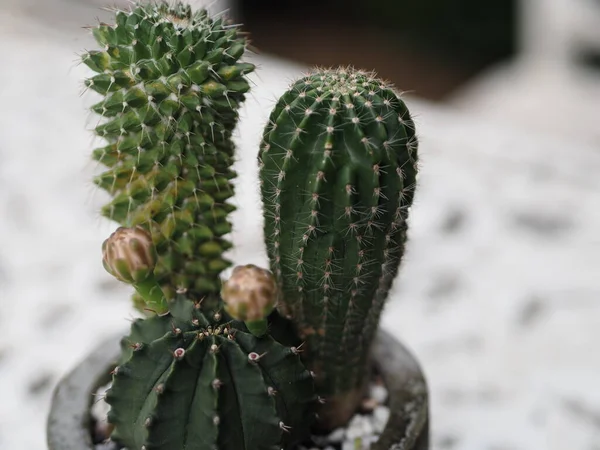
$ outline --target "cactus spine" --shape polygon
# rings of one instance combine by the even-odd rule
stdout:
[[[295,82],[275,106],[265,131],[259,156],[261,187],[265,218],[265,237],[272,270],[281,285],[280,310],[294,319],[299,334],[308,342],[306,362],[316,372],[319,390],[329,400],[323,415],[325,425],[334,426],[342,424],[353,414],[364,385],[369,352],[383,306],[403,254],[406,237],[408,211],[412,203],[417,173],[417,142],[414,124],[407,108],[393,88],[369,73],[347,69],[319,70]]]
[[[116,10],[116,25],[99,24],[92,32],[103,50],[86,52],[81,60],[98,74],[86,80],[86,86],[105,97],[91,109],[104,118],[94,131],[108,144],[95,150],[92,156],[108,168],[94,181],[114,197],[102,210],[102,214],[126,227],[141,226],[150,231],[158,256],[155,274],[167,297],[172,299],[177,289],[187,289],[189,298],[217,297],[220,289],[219,274],[231,264],[222,255],[232,245],[224,236],[232,229],[227,216],[235,208],[226,201],[234,194],[231,181],[235,174],[231,169],[234,147],[231,136],[237,121],[239,107],[249,87],[244,75],[254,70],[254,65],[238,62],[248,44],[235,27],[228,26],[221,18],[213,19],[203,10],[193,13],[188,5],[161,2],[148,5],[135,4],[131,11]]]
[[[114,371],[112,386],[105,397],[110,406],[109,421],[116,426],[111,439],[131,449],[162,450],[203,450],[217,448],[221,450],[274,450],[287,449],[308,433],[310,422],[308,412],[315,399],[312,375],[304,367],[295,348],[283,346],[269,337],[255,338],[238,322],[226,321],[217,311],[209,315],[180,292],[172,302],[169,315],[140,319],[133,323],[130,335],[122,341],[123,354],[121,363]]]

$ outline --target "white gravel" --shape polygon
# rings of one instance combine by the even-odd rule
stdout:
[[[389,408],[385,405],[388,396],[388,392],[384,385],[373,383],[370,386],[368,398],[374,402],[374,407],[372,411],[357,414],[351,419],[346,427],[336,429],[327,436],[316,436],[312,439],[317,446],[309,447],[300,446],[299,450],[369,450],[372,443],[376,442],[386,424],[390,414]],[[377,392],[377,398],[373,397],[373,392]]]

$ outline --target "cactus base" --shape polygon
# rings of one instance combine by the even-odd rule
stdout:
[[[391,417],[379,441],[372,446],[370,450],[388,450],[392,449],[415,450],[429,450],[428,399],[427,384],[418,362],[397,340],[384,331],[380,331],[373,345],[373,362],[383,376],[390,394]],[[54,393],[47,426],[48,450],[96,450],[92,438],[92,421],[90,409],[96,390],[110,380],[110,372],[115,365],[119,355],[119,337],[115,337],[100,345],[95,351],[60,382]]]

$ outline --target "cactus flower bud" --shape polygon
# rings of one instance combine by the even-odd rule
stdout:
[[[225,309],[234,319],[249,322],[258,321],[265,318],[274,308],[277,302],[278,290],[273,274],[269,271],[251,264],[235,267],[231,276],[224,284],[221,291],[222,298],[225,304]]]
[[[105,269],[112,275],[121,281],[128,283],[134,283],[143,281],[149,277],[152,273],[156,264],[156,258],[152,241],[150,234],[144,229],[140,227],[130,228],[120,227],[105,240],[102,247],[103,253],[103,264]]]
[[[145,310],[151,311],[159,315],[166,314],[168,310],[168,302],[153,273],[157,259],[151,236],[146,230],[139,226],[134,228],[120,227],[105,240],[102,247],[104,268],[112,275],[119,280],[133,285],[139,295],[145,304]]]

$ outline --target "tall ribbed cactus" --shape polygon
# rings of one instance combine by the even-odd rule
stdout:
[[[269,337],[258,338],[248,333],[242,323],[228,321],[217,311],[204,311],[182,294],[177,294],[168,315],[136,320],[132,325],[130,335],[122,341],[123,354],[121,363],[114,371],[112,386],[105,396],[111,407],[108,420],[115,426],[112,439],[130,449],[161,450],[278,450],[291,448],[296,441],[305,437],[311,424],[309,413],[315,400],[312,375],[304,367],[295,348],[283,346]]]
[[[295,82],[277,103],[265,131],[259,157],[261,186],[265,217],[265,237],[272,268],[282,286],[280,310],[292,317],[301,336],[307,340],[306,361],[316,373],[321,392],[329,400],[323,419],[328,425],[341,424],[351,416],[364,386],[370,348],[383,306],[402,257],[406,238],[408,210],[412,203],[417,173],[417,142],[413,121],[404,103],[393,89],[372,74],[348,69],[317,71]]]
[[[217,297],[220,288],[219,275],[230,263],[222,255],[231,245],[223,236],[232,228],[226,217],[235,208],[226,202],[233,194],[231,179],[236,175],[231,169],[234,147],[231,137],[238,115],[237,111],[250,87],[244,76],[255,68],[252,64],[238,62],[248,45],[236,28],[228,25],[221,19],[212,19],[204,9],[193,13],[188,5],[161,2],[148,5],[136,4],[131,11],[117,10],[115,25],[100,24],[92,31],[103,50],[86,52],[81,60],[98,74],[86,80],[86,86],[105,97],[91,109],[104,118],[94,131],[109,144],[94,151],[93,157],[108,168],[95,182],[114,197],[102,210],[103,215],[125,226],[141,225],[151,232],[158,256],[155,274],[168,297],[172,298],[177,288],[186,288],[190,298]]]

